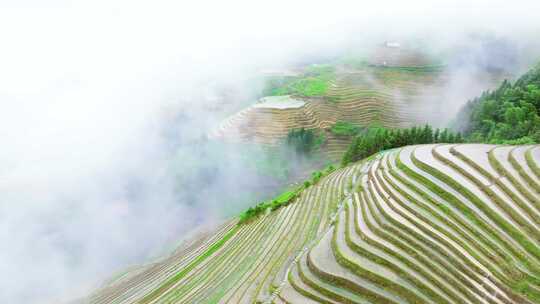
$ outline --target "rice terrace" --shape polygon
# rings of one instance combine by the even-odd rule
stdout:
[[[0,4],[0,101],[0,281],[0,304],[540,304],[540,39],[540,1],[483,0],[337,1],[150,1],[14,1]]]
[[[302,141],[311,134],[312,140],[301,144],[316,145],[315,151],[327,159],[340,161],[314,173],[306,180],[273,199],[249,208],[239,217],[230,219],[187,240],[169,256],[126,273],[109,282],[91,296],[90,303],[470,303],[540,303],[540,146],[533,144],[538,133],[532,126],[512,138],[495,128],[484,134],[475,117],[485,100],[513,94],[527,94],[538,103],[540,69],[534,68],[513,84],[505,81],[496,90],[470,102],[457,116],[467,115],[472,124],[460,130],[433,129],[416,103],[420,91],[436,92],[445,85],[445,66],[421,62],[422,55],[406,53],[402,58],[377,56],[374,63],[319,65],[306,67],[302,75],[270,84],[271,94],[227,118],[208,135],[210,139],[237,142],[255,142],[270,146],[280,146],[285,138],[292,144],[297,133]],[[466,143],[482,136],[481,142],[500,142],[504,144]],[[498,75],[485,75],[495,83]],[[538,123],[538,115],[530,121]]]

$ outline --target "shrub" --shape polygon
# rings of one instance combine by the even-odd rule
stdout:
[[[330,132],[333,134],[339,136],[348,136],[346,137],[354,136],[359,133],[361,128],[358,126],[349,122],[342,121],[338,121],[331,127]]]
[[[312,184],[314,184],[318,183],[318,182],[322,176],[322,173],[320,171],[316,171],[312,173]]]
[[[296,200],[296,199],[304,189],[316,184],[321,178],[335,170],[334,165],[330,165],[323,171],[317,171],[313,172],[311,180],[304,181],[303,186],[298,187],[293,190],[289,190],[282,193],[271,201],[263,202],[259,203],[254,207],[249,208],[240,215],[239,224],[243,224],[249,222],[255,218],[263,214],[269,209],[270,211],[274,211],[280,208],[288,205]]]
[[[332,165],[331,165],[327,166],[327,167],[325,171],[326,171],[326,174],[328,174],[334,171],[335,169],[336,168]]]

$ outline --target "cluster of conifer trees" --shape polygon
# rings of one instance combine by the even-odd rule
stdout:
[[[481,96],[470,101],[461,109],[454,123],[454,128],[463,132],[469,142],[482,142],[504,144],[523,144],[540,143],[540,93],[540,65],[525,74],[513,84],[505,80],[496,90],[484,92]]]
[[[455,143],[464,142],[460,133],[455,133],[447,129],[434,129],[428,124],[423,127],[415,127],[404,129],[390,129],[382,127],[371,127],[363,128],[353,139],[342,159],[342,165],[347,165],[348,163],[360,160],[380,151],[409,145],[435,143]]]
[[[299,129],[294,129],[289,132],[286,139],[286,144],[291,147],[299,154],[309,156],[313,152],[319,148],[326,138],[321,134],[316,134],[314,130],[310,129],[301,128]]]

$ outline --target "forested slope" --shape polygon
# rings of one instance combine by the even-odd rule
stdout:
[[[494,143],[540,143],[540,119],[539,115],[540,107],[540,64],[529,71],[513,83],[505,80],[495,91],[486,91],[479,97],[468,102],[459,113],[454,125],[457,130],[463,131],[470,141],[482,141]]]

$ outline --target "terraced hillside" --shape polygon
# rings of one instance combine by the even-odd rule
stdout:
[[[377,66],[394,67],[429,67],[433,66],[433,63],[421,50],[401,47],[400,44],[391,47],[392,43],[387,43],[375,48],[368,60],[369,64]]]
[[[303,127],[307,129],[324,128],[328,126],[332,123],[320,120],[322,108],[324,108],[323,102],[312,101],[308,102],[303,98],[287,96],[271,96],[263,98],[258,102],[233,115],[222,122],[217,129],[210,133],[210,138],[223,138],[232,141],[251,141],[266,144],[276,144],[280,139],[284,138],[291,129]]]
[[[125,275],[94,294],[90,303],[405,303],[540,303],[540,146],[451,145],[442,144],[411,146],[382,152],[368,159],[334,172],[304,190],[294,203],[263,215],[246,224],[239,224],[234,220],[186,245],[164,260]]]
[[[320,302],[327,303],[540,303],[540,247],[538,173],[537,168],[540,161],[540,146],[517,147],[484,145],[424,145],[407,147],[382,153],[369,162],[368,170],[358,178],[359,183],[351,196],[345,201],[334,225],[320,237],[317,244],[303,255],[291,269],[287,283],[280,294],[281,301],[288,303]]]
[[[315,238],[329,227],[331,215],[335,212],[339,201],[343,199],[346,188],[357,174],[358,166],[352,166],[343,170],[335,171],[301,193],[294,203],[264,215],[246,224],[237,224],[236,219],[225,224],[212,235],[202,237],[195,243],[190,243],[169,257],[138,271],[129,273],[100,290],[92,296],[90,303],[199,303],[232,302],[252,303],[257,300],[262,301],[271,297],[272,293],[282,282],[287,268],[296,254],[311,243]]]
[[[337,136],[328,131],[338,120],[365,126],[375,123],[388,127],[407,127],[427,122],[423,105],[429,92],[436,92],[444,82],[443,75],[438,71],[424,70],[414,71],[386,68],[365,67],[353,70],[339,69],[328,83],[328,88],[323,96],[313,97],[291,96],[276,96],[263,98],[261,102],[255,104],[233,115],[224,121],[209,136],[213,138],[221,138],[233,141],[251,141],[265,144],[274,145],[284,138],[290,130],[300,128],[321,130],[326,133],[327,143],[324,149],[331,160],[339,160],[351,139]],[[274,106],[274,100],[282,100],[282,106]],[[431,111],[429,117],[432,118],[438,114]],[[283,106],[287,101],[291,106]]]

